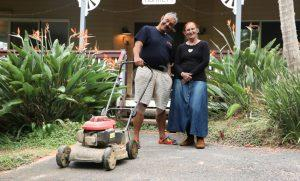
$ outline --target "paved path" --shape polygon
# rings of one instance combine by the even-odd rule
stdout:
[[[70,180],[74,181],[79,180],[173,180],[241,180],[296,180],[300,180],[300,150],[295,150],[260,148],[251,148],[233,147],[210,144],[203,150],[198,150],[193,147],[183,147],[172,145],[160,145],[156,143],[157,139],[156,134],[143,134],[141,148],[137,159],[133,160],[125,160],[118,162],[117,167],[112,171],[105,171],[101,164],[89,163],[78,163],[72,162],[68,168],[60,169],[56,164],[54,156],[50,156],[33,164],[14,170],[0,174],[0,180],[24,180],[28,181],[39,180]]]

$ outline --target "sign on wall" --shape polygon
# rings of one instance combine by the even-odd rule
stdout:
[[[145,5],[168,5],[175,4],[176,2],[176,0],[142,0],[142,4]]]

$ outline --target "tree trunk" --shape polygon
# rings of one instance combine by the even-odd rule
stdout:
[[[293,0],[278,0],[281,26],[282,37],[283,41],[283,55],[287,60],[288,66],[291,71],[295,72],[300,71],[300,56],[299,43],[297,37],[296,25],[295,20],[294,4]]]

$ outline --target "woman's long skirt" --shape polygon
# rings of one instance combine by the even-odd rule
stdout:
[[[168,121],[168,125],[167,130],[174,132],[183,132],[200,137],[206,137],[208,133],[208,105],[207,90],[207,86],[206,82],[202,81],[191,81],[187,83],[183,84],[180,79],[175,79],[173,82],[173,88],[171,96],[171,104],[169,116]]]

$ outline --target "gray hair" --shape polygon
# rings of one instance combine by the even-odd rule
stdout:
[[[175,22],[176,25],[178,21],[177,13],[175,12],[169,12],[164,15],[165,16],[166,16],[174,18]]]

